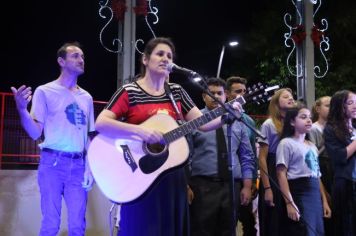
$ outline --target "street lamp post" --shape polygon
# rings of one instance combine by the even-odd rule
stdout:
[[[225,49],[225,45],[223,45],[221,51],[219,61],[217,72],[216,78],[217,77],[218,79],[220,76],[220,74],[222,62],[224,55]],[[233,47],[238,45],[239,43],[236,41],[231,41],[230,43],[229,41],[229,46]]]
[[[219,78],[220,74],[221,67],[222,63],[222,60],[224,55],[225,49],[225,45],[223,45],[221,51],[219,61],[217,72],[216,78]]]

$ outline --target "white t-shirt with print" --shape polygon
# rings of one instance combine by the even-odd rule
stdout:
[[[34,119],[43,124],[44,134],[45,140],[39,145],[41,149],[43,148],[49,148],[63,151],[74,152],[82,152],[85,148],[88,141],[88,132],[94,131],[94,117],[93,100],[90,94],[80,87],[76,92],[72,92],[63,86],[54,81],[40,86],[35,90],[33,97],[31,111],[31,115]]]
[[[311,177],[318,178],[321,176],[319,164],[318,159],[318,151],[316,146],[310,141],[306,141],[302,143],[295,139],[290,137],[281,140],[277,148],[276,159],[276,166],[280,165],[284,165],[287,169],[287,179],[295,179],[305,177]]]

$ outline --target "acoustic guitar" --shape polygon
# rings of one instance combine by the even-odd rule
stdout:
[[[139,125],[149,128],[153,128],[163,133],[163,143],[150,144],[143,142],[137,135],[127,136],[122,135],[114,136],[108,136],[99,133],[92,141],[88,150],[88,161],[96,183],[107,198],[114,202],[121,203],[133,202],[146,193],[163,174],[175,168],[179,168],[186,163],[189,153],[189,149],[188,144],[184,136],[201,126],[224,114],[226,110],[222,107],[217,108],[204,114],[200,117],[190,121],[180,126],[177,123],[171,116],[164,114],[158,114],[151,117]],[[243,97],[241,96],[229,102],[231,104],[236,101],[242,105],[249,101],[259,103],[268,101],[272,92],[280,87],[276,86],[266,88],[262,84],[249,89],[247,94]]]

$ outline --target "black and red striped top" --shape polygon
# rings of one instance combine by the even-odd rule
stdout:
[[[116,91],[105,108],[115,113],[118,119],[131,124],[140,124],[152,116],[158,114],[167,114],[176,120],[179,118],[175,111],[172,103],[166,93],[156,96],[150,95],[145,91],[135,82],[124,85]],[[180,112],[185,116],[195,105],[194,103],[188,94],[180,85],[172,83],[168,83]]]

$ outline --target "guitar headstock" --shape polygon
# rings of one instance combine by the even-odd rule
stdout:
[[[277,85],[271,86],[260,83],[258,83],[248,88],[247,89],[246,93],[244,96],[246,102],[251,103],[255,103],[258,105],[265,103],[269,101],[273,95],[275,91],[279,89],[279,85]]]

